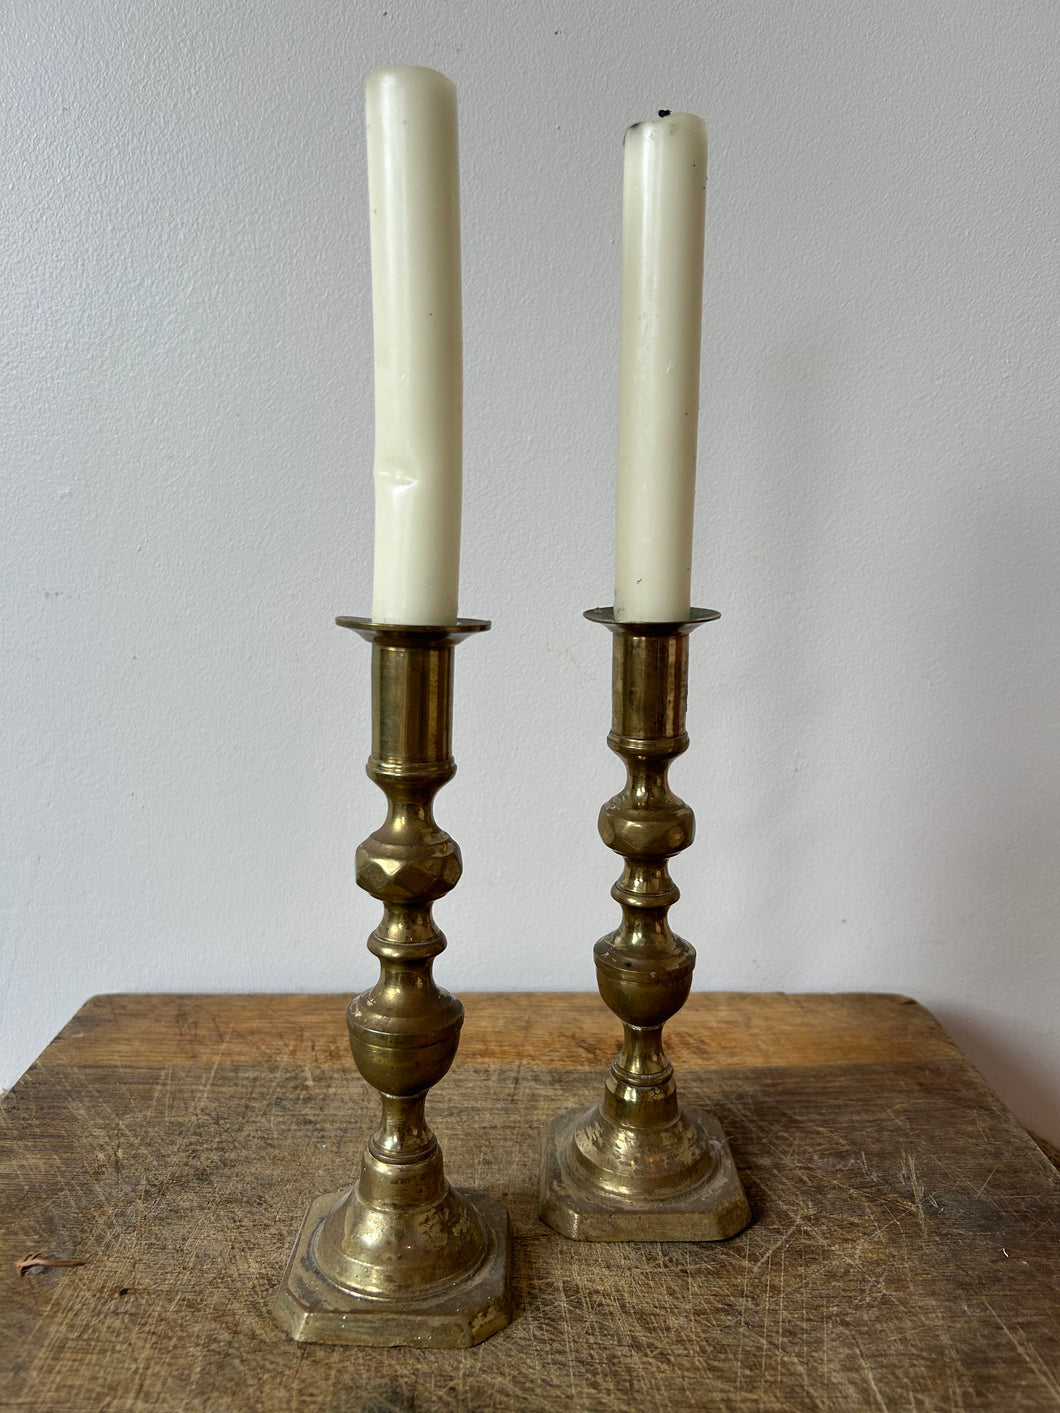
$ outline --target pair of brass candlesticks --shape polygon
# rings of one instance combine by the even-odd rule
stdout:
[[[484,620],[460,620],[455,627],[404,627],[340,618],[372,644],[372,751],[367,771],[388,797],[387,819],[357,851],[357,882],[383,903],[383,919],[367,943],[382,967],[377,985],[353,1000],[346,1012],[351,1048],[362,1077],[381,1094],[382,1125],[368,1141],[356,1186],[316,1198],[308,1208],[273,1309],[278,1321],[298,1340],[326,1343],[465,1347],[485,1339],[509,1321],[511,1227],[505,1207],[481,1192],[454,1192],[445,1179],[440,1147],[424,1118],[425,1095],[446,1074],[456,1054],[464,1007],[432,980],[432,961],[447,945],[431,916],[432,904],[455,886],[461,874],[460,848],[433,820],[433,797],[456,771],[451,754],[453,650],[463,638],[490,627]],[[696,952],[669,929],[666,912],[679,895],[666,867],[671,856],[693,842],[694,813],[668,789],[667,766],[689,745],[685,729],[689,634],[718,613],[693,609],[687,621],[664,624],[619,623],[608,608],[585,615],[613,631],[612,728],[607,743],[627,764],[627,786],[600,810],[600,835],[626,862],[612,893],[623,909],[620,927],[595,945],[600,995],[623,1024],[624,1038],[598,1107],[561,1114],[548,1128],[540,1184],[540,1218],[566,1237],[595,1241],[714,1240],[734,1236],[750,1222],[749,1208],[721,1128],[713,1117],[683,1110],[662,1044],[663,1025],[682,1008],[690,988]]]

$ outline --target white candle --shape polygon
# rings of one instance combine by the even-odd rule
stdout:
[[[625,137],[616,545],[614,609],[616,620],[630,622],[672,622],[686,619],[689,613],[700,366],[704,216],[707,146],[704,122],[694,115],[672,113],[632,126]]]
[[[455,88],[445,76],[423,67],[396,67],[373,71],[367,81],[366,106],[375,362],[375,549],[372,618],[379,623],[448,624],[457,619],[462,463],[462,359],[457,117]]]

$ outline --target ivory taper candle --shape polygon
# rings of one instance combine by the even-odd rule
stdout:
[[[625,136],[616,539],[614,613],[619,622],[672,622],[687,619],[690,606],[691,558],[699,400],[705,188],[707,152],[706,128],[701,118],[686,113],[667,113],[629,128]]]
[[[375,534],[373,620],[384,623],[443,624],[457,621],[462,468],[462,356],[457,115],[455,87],[444,75],[423,67],[393,67],[373,71],[367,81],[366,106],[375,364]]]

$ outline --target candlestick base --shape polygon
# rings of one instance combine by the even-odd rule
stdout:
[[[553,1120],[546,1131],[540,1187],[539,1215],[548,1225],[567,1238],[591,1241],[713,1241],[734,1237],[748,1225],[752,1216],[720,1123],[709,1114],[695,1120],[684,1110],[682,1116],[701,1132],[708,1160],[706,1171],[692,1186],[674,1196],[654,1196],[646,1192],[632,1197],[604,1190],[582,1179],[573,1164],[577,1134],[591,1125],[595,1110],[573,1109]],[[643,1133],[635,1139],[642,1145]]]
[[[464,1190],[459,1195],[460,1202],[477,1217],[486,1238],[482,1260],[457,1280],[430,1294],[396,1299],[346,1289],[337,1285],[318,1268],[317,1253],[325,1221],[330,1213],[354,1195],[342,1190],[321,1195],[309,1205],[273,1307],[274,1316],[296,1341],[382,1347],[414,1346],[437,1348],[465,1348],[477,1344],[508,1324],[511,1232],[507,1209],[484,1193]]]

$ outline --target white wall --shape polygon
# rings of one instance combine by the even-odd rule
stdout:
[[[903,990],[931,1006],[1026,1122],[1058,1141],[1058,587],[1056,158],[1058,33],[1054,0],[586,4],[377,2],[39,1],[6,6],[0,28],[2,92],[3,801],[0,1082],[10,1083],[89,993],[110,990],[359,990],[375,973],[363,945],[377,909],[352,883],[353,846],[381,819],[382,798],[365,777],[368,649],[331,620],[370,607],[371,341],[361,86],[373,64],[420,61],[453,77],[461,100],[466,354],[466,509],[461,611],[494,618],[494,633],[458,651],[457,776],[438,812],[465,849],[465,882],[437,911],[452,943],[437,972],[451,988],[593,988],[591,944],[618,916],[606,893],[618,863],[595,836],[597,805],[619,785],[621,767],[607,752],[609,641],[579,613],[610,598],[622,131],[660,106],[703,112],[712,132],[695,599],[725,615],[693,640],[692,749],[673,775],[700,820],[697,844],[674,865],[685,894],[673,920],[698,945],[700,988]]]

